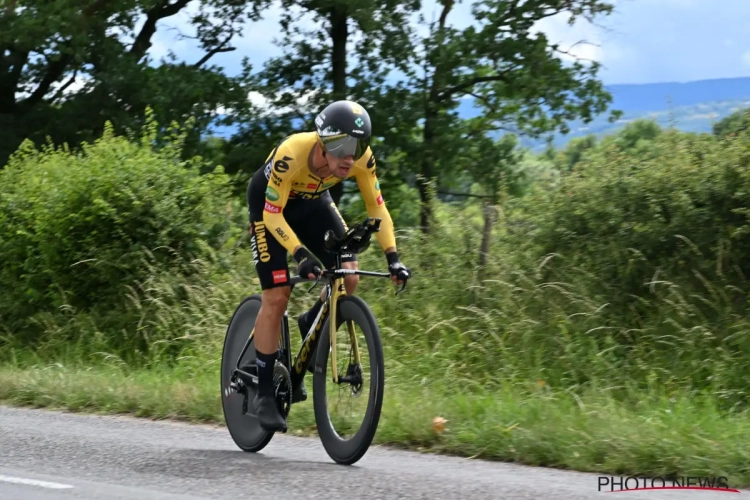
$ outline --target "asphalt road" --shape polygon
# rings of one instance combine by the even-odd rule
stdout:
[[[613,498],[611,493],[597,492],[598,475],[528,467],[470,459],[422,454],[373,446],[365,457],[353,466],[339,466],[332,462],[317,439],[279,435],[259,454],[245,453],[237,449],[224,427],[152,421],[127,417],[94,416],[50,411],[0,407],[0,500],[98,499],[222,499],[274,497],[284,499],[482,499],[572,499]],[[737,494],[712,491],[641,491],[616,493],[613,499],[686,499],[741,498],[750,491]]]

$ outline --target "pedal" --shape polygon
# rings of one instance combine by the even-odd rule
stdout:
[[[225,397],[228,397],[233,394],[243,394],[245,386],[242,381],[232,380],[229,384],[224,391]]]

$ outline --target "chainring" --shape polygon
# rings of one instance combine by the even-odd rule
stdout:
[[[286,418],[289,414],[292,402],[292,386],[290,373],[284,365],[277,361],[276,361],[274,366],[273,377],[274,391],[277,404],[282,415]]]

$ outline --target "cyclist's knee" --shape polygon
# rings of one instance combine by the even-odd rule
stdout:
[[[359,282],[359,275],[347,275],[344,279],[346,292],[350,295],[355,292]],[[358,264],[355,260],[355,262],[346,262],[341,266],[345,269],[358,269]]]
[[[262,307],[265,313],[271,315],[276,319],[280,319],[287,307],[289,298],[291,293],[291,289],[288,285],[283,287],[277,287],[265,290],[262,293]]]

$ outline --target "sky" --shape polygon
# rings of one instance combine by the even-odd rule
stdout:
[[[680,82],[718,78],[745,77],[750,75],[750,0],[614,0],[615,11],[608,16],[599,18],[595,26],[583,21],[571,27],[567,25],[567,17],[548,18],[536,26],[564,48],[572,47],[577,56],[598,61],[604,65],[599,75],[605,84]],[[266,59],[283,54],[283,49],[274,44],[280,11],[276,5],[264,12],[263,19],[247,26],[242,37],[234,41],[236,51],[215,56],[210,63],[222,66],[229,75],[238,72],[242,58],[247,56],[255,68],[260,68]],[[157,59],[172,51],[181,59],[196,61],[203,55],[191,41],[177,39],[177,30],[190,34],[187,15],[182,14],[162,21],[154,38],[151,56]],[[449,23],[461,29],[472,22],[471,0],[461,0],[449,16]],[[429,18],[439,15],[437,0],[424,0],[422,12]],[[588,44],[576,44],[583,40]]]

